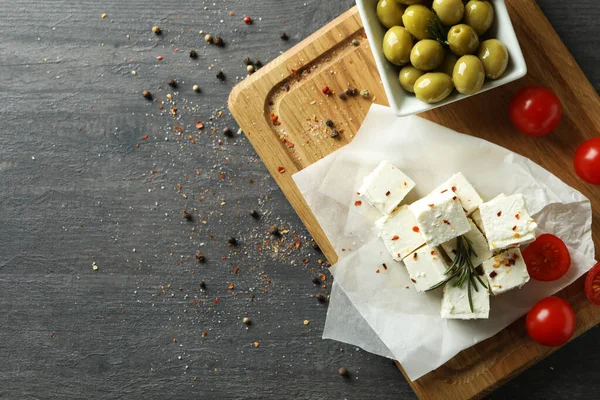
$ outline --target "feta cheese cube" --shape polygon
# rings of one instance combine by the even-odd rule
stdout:
[[[384,160],[376,167],[374,171],[365,178],[358,192],[361,197],[385,215],[391,214],[405,197],[415,186],[414,181],[389,162]]]
[[[487,277],[492,294],[498,295],[515,288],[519,288],[529,281],[530,277],[528,273],[527,268],[519,248],[514,248],[502,252],[490,259],[484,262],[482,266]]]
[[[474,267],[481,265],[484,261],[489,260],[492,256],[488,243],[486,239],[473,222],[469,218],[469,222],[471,229],[464,236],[471,241],[473,250],[476,254],[471,256],[471,262]],[[455,238],[442,244],[442,248],[453,262],[456,257],[457,239]]]
[[[480,209],[478,209],[472,213],[471,217],[481,232],[485,235],[485,231],[483,226],[483,222],[481,218],[481,213]],[[494,198],[493,200],[499,199],[505,197],[505,196],[502,192],[501,194]]]
[[[461,288],[454,286],[454,280],[444,285],[441,313],[441,318],[454,319],[461,319],[465,320],[474,319],[485,319],[489,318],[490,305],[489,294],[489,290],[476,281],[477,292],[472,284],[471,293],[473,305],[473,311],[471,311],[468,296],[468,286],[466,281]],[[482,280],[488,285],[483,275]]]
[[[448,278],[444,273],[449,268],[439,251],[429,246],[425,245],[407,257],[403,260],[409,273],[411,279],[417,291],[422,292],[426,291]]]
[[[475,211],[483,201],[475,189],[467,180],[462,173],[457,173],[433,191],[433,193],[440,193],[446,191],[452,191],[459,199],[467,215],[469,215]]]
[[[531,218],[527,209],[525,199],[521,193],[513,195],[495,199],[481,205],[480,208],[482,223],[489,243],[489,247],[494,253],[511,247],[516,247],[534,241],[537,225],[535,221]]]
[[[456,195],[451,191],[447,191],[443,193],[433,193],[418,201],[408,206],[417,219],[419,229],[424,236],[427,244],[434,247],[466,233],[471,229],[466,216]]]
[[[418,227],[415,217],[406,205],[404,205],[390,215],[382,217],[375,222],[378,234],[383,240],[387,249],[395,260],[399,261],[424,244],[425,240]]]

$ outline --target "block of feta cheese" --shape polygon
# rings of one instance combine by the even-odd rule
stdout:
[[[475,211],[483,201],[475,189],[467,180],[462,173],[457,173],[433,191],[432,193],[448,191],[452,191],[459,199],[467,215],[469,215]]]
[[[466,233],[471,229],[468,220],[456,195],[451,191],[447,191],[443,193],[433,193],[413,203],[409,207],[417,220],[418,226],[426,241],[429,245],[434,247]]]
[[[418,292],[423,292],[430,289],[443,281],[449,277],[444,274],[448,266],[438,250],[427,245],[425,245],[408,256],[403,260],[409,273],[411,279],[415,287]]]
[[[395,260],[400,261],[405,257],[420,247],[425,244],[425,240],[418,227],[415,217],[406,205],[404,205],[390,215],[382,217],[375,222],[378,234],[384,242],[387,249]]]
[[[476,254],[471,256],[471,262],[474,267],[481,265],[484,261],[489,260],[492,256],[488,243],[486,239],[473,222],[469,218],[469,222],[471,229],[464,236],[471,241],[473,249]],[[455,238],[442,244],[441,246],[452,261],[456,258],[456,253],[457,239]]]
[[[481,218],[481,211],[478,209],[472,213],[471,217],[481,232],[485,235],[485,231],[483,226],[483,222]],[[499,199],[505,197],[505,196],[502,192],[501,194],[494,198],[493,200]]]
[[[466,282],[459,288],[454,286],[454,282],[452,281],[444,285],[441,313],[441,317],[449,319],[461,319],[465,320],[472,319],[485,319],[489,318],[490,305],[489,290],[482,286],[477,280],[477,291],[471,286],[471,293],[473,305],[473,311],[471,311],[468,296],[468,286]],[[485,277],[481,277],[484,282],[488,285]]]
[[[415,186],[415,182],[411,179],[400,170],[389,162],[384,160],[365,178],[362,185],[358,191],[359,196],[370,204],[384,214],[388,215],[392,213],[406,196]]]
[[[516,247],[534,241],[537,228],[537,224],[531,217],[527,209],[525,199],[521,193],[492,200],[480,206],[481,217],[484,229],[489,245],[490,250],[497,252],[512,247]]]
[[[490,286],[493,295],[498,295],[515,288],[519,288],[529,281],[530,277],[528,273],[527,268],[519,248],[513,248],[502,252],[490,259],[484,262],[482,266]]]

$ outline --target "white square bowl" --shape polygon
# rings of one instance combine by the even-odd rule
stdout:
[[[356,0],[357,5],[387,96],[390,106],[395,112],[397,116],[405,116],[430,110],[472,96],[460,94],[455,90],[444,100],[438,103],[432,104],[421,102],[412,94],[405,91],[400,85],[398,77],[400,68],[390,63],[384,56],[382,46],[384,36],[387,30],[379,21],[376,14],[376,7],[379,0]],[[504,0],[491,0],[495,13],[494,22],[489,31],[485,34],[483,38],[496,38],[506,45],[509,55],[509,62],[506,72],[497,80],[486,80],[481,90],[478,94],[516,80],[526,75],[527,67],[511,21]]]

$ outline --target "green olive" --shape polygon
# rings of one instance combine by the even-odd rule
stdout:
[[[414,92],[417,98],[422,101],[428,103],[436,103],[441,101],[448,97],[448,95],[452,92],[453,86],[452,78],[446,74],[438,72],[431,72],[423,75],[416,80],[414,87]]]
[[[456,64],[457,60],[457,56],[453,53],[449,51],[445,53],[445,55],[444,59],[440,65],[436,70],[436,72],[441,72],[445,73],[450,76],[452,76],[455,64]]]
[[[479,39],[477,34],[473,28],[464,24],[460,24],[452,27],[448,33],[447,39],[451,50],[455,55],[462,56],[468,54],[473,54],[477,49],[479,45]]]
[[[394,26],[402,26],[402,16],[405,10],[406,6],[402,5],[395,0],[379,0],[377,7],[377,16],[379,20],[382,25],[389,29]]]
[[[406,92],[414,93],[414,85],[417,79],[426,73],[418,69],[411,65],[405,65],[400,71],[399,76],[399,80],[400,84]]]
[[[433,5],[433,9],[438,16],[442,24],[449,26],[452,26],[459,23],[462,19],[464,14],[464,5],[462,0],[434,0]]]
[[[508,65],[509,55],[506,46],[500,41],[496,39],[489,39],[481,43],[479,48],[478,55],[479,59],[482,61],[485,71],[486,77],[490,79],[496,79],[503,75]]]
[[[422,1],[420,0],[394,0],[401,4],[407,5],[411,5],[416,4]]]
[[[401,66],[409,62],[410,58],[410,53],[413,46],[413,41],[411,35],[404,27],[394,26],[388,30],[384,37],[383,44],[383,51],[387,60],[396,65]]]
[[[475,56],[469,54],[458,59],[454,69],[452,77],[456,88],[459,93],[470,95],[478,92],[481,88],[485,79],[485,71],[482,62]]]
[[[416,39],[421,40],[430,38],[428,30],[429,21],[434,19],[433,11],[422,5],[410,5],[405,11],[402,18],[404,26]]]
[[[471,0],[466,4],[465,11],[464,22],[475,30],[478,35],[482,35],[489,29],[493,22],[494,18],[494,10],[492,5],[489,1]]]
[[[442,46],[438,41],[430,39],[425,39],[416,43],[411,50],[410,57],[411,64],[418,69],[424,71],[429,71],[438,67],[442,62],[444,58],[444,50]]]

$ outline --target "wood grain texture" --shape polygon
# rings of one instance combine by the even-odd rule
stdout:
[[[231,111],[292,205],[333,264],[337,256],[293,182],[291,175],[315,162],[351,141],[372,102],[388,105],[356,10],[352,9],[320,30],[272,63],[262,71],[235,87],[230,97]],[[585,194],[592,201],[594,217],[594,239],[600,256],[600,190],[579,181],[572,168],[572,158],[578,144],[600,132],[600,102],[597,94],[536,4],[525,0],[508,0],[507,4],[528,65],[528,77],[497,89],[421,115],[426,118],[456,130],[489,140],[530,158]],[[481,397],[543,358],[554,350],[537,345],[528,338],[520,320],[490,339],[462,352],[443,366],[411,384],[420,398],[429,399],[441,398],[458,399]],[[554,88],[564,105],[563,121],[554,134],[542,140],[535,140],[516,133],[505,113],[509,100],[520,87],[534,84]],[[600,323],[600,310],[586,301],[580,280],[560,293],[574,306],[578,319],[577,336]],[[369,98],[357,97],[341,99],[335,95],[349,88],[369,89]],[[340,138],[332,139],[324,122],[330,118],[343,133]],[[331,89],[332,95],[323,95],[323,88]],[[351,43],[358,40],[358,47]]]
[[[323,291],[312,283],[312,277],[327,270],[316,262],[324,257],[307,244],[310,236],[245,137],[224,138],[220,133],[224,127],[238,130],[225,105],[232,87],[246,76],[244,57],[270,61],[351,7],[354,0],[230,0],[214,1],[182,0],[0,0],[0,212],[0,399],[157,399],[410,399],[416,396],[393,363],[350,346],[320,339],[327,309],[311,296]],[[598,331],[593,329],[489,396],[496,399],[543,399],[590,398],[600,391],[596,361],[600,356]],[[596,0],[541,0],[537,1],[596,89],[600,89],[600,39],[596,33],[600,7]],[[286,227],[303,241],[301,248],[285,256],[256,248],[273,224]],[[175,118],[139,96],[142,89],[151,89],[160,100],[171,90],[181,116]],[[195,132],[195,121],[203,120],[207,127],[194,144],[179,138],[173,126],[181,126],[186,134]],[[223,36],[225,48],[205,45],[199,30]],[[198,218],[191,224],[181,218],[182,209],[193,209]],[[344,365],[351,372],[351,379],[340,379],[336,370]],[[224,243],[233,234],[241,243],[234,251]],[[199,267],[193,258],[200,249],[208,261]],[[165,83],[173,77],[182,82],[175,92]],[[247,215],[255,207],[264,215],[256,222]],[[185,53],[194,47],[201,56],[192,62]],[[245,14],[256,18],[252,27],[240,22]],[[240,319],[247,314],[255,324],[246,329]],[[214,77],[219,68],[228,76],[223,84]],[[164,34],[157,38],[149,30],[159,24]],[[281,30],[289,33],[289,42],[279,40]],[[202,86],[200,95],[191,90],[193,83]],[[207,291],[199,290],[199,280],[206,281]],[[235,283],[235,296],[227,289],[229,282]],[[264,275],[271,279],[267,293]]]

